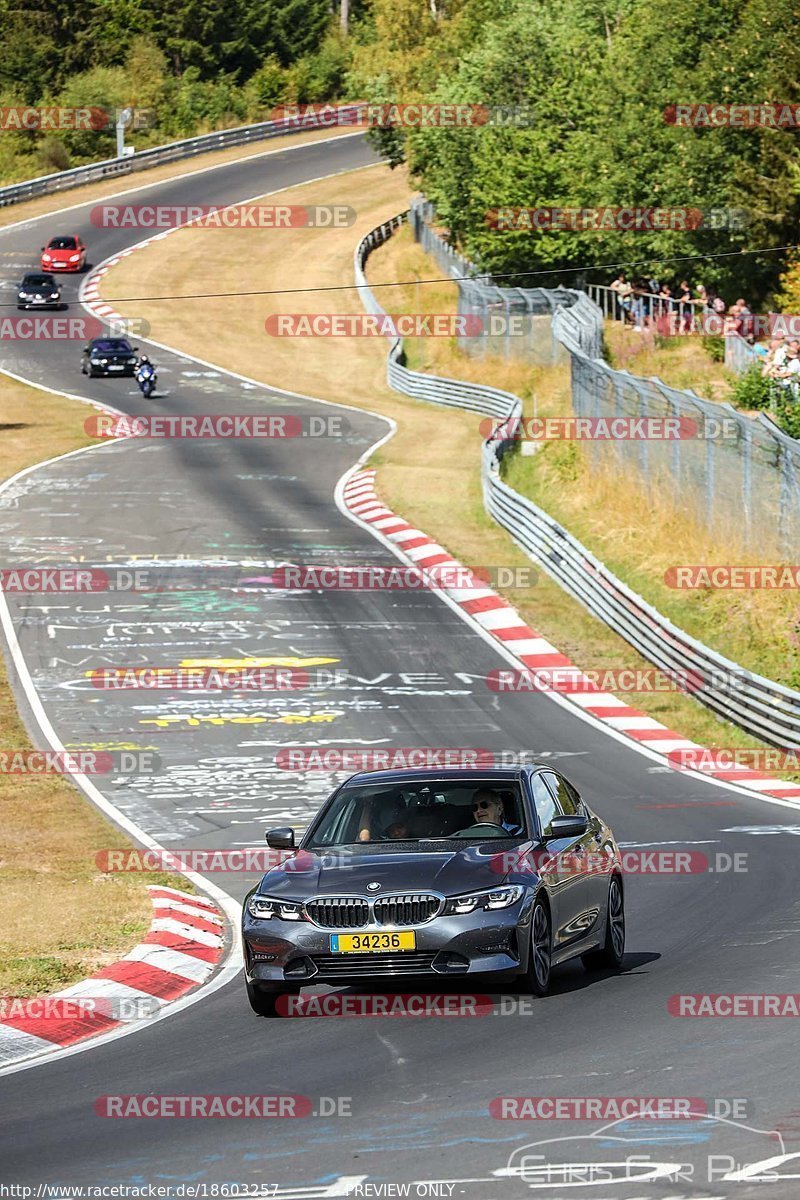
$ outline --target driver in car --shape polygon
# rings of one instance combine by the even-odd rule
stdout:
[[[503,800],[493,789],[481,788],[476,791],[472,798],[472,807],[473,819],[476,824],[486,823],[501,827],[510,834],[514,835],[522,833],[520,826],[512,823],[506,819]]]

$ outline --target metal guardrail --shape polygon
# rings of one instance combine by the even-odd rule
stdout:
[[[511,393],[411,371],[402,364],[402,338],[392,338],[386,374],[390,386],[397,391],[451,407],[465,408],[502,418],[494,436],[484,442],[482,450],[482,480],[486,511],[513,537],[514,541],[568,593],[634,647],[643,657],[665,671],[686,672],[697,687],[690,694],[718,714],[768,744],[785,748],[800,748],[800,693],[749,671],[707,647],[678,628],[622,582],[568,532],[539,507],[503,482],[499,473],[503,455],[514,445],[513,420],[502,421],[522,415],[522,401]],[[364,266],[372,250],[384,243],[405,220],[405,213],[369,232],[355,250],[355,281],[366,310],[376,314],[385,313],[365,279]],[[560,330],[571,341],[570,352],[580,354],[581,320],[574,310],[583,304],[579,301],[570,308],[557,310],[554,324],[571,320],[572,330]],[[584,305],[595,308],[586,296]]]
[[[266,140],[306,129],[320,128],[319,119],[312,113],[296,118],[285,118],[197,136],[139,152],[127,158],[109,159],[0,188],[0,206],[7,206],[42,195],[54,193],[108,177],[122,176],[210,151]],[[347,124],[347,116],[355,114],[361,105],[343,105],[338,107],[339,123]]]
[[[603,312],[583,291],[559,288],[552,291],[552,317],[535,317],[526,336],[507,339],[519,343],[529,362],[559,362],[554,347],[570,359],[572,404],[575,415],[596,418],[685,418],[685,429],[696,428],[697,436],[669,440],[597,439],[584,442],[593,469],[632,473],[659,498],[684,511],[724,542],[791,558],[800,539],[800,442],[786,434],[764,412],[753,418],[727,404],[707,400],[690,390],[670,387],[657,377],[645,378],[612,368],[602,357]],[[489,321],[498,295],[512,307],[522,295],[529,311],[547,312],[539,289],[505,289],[475,279],[475,267],[455,255],[432,226],[433,210],[429,201],[414,199],[410,218],[416,237],[424,226],[423,247],[440,248],[437,259],[468,299],[459,298],[459,311],[468,311]],[[474,275],[462,282],[465,262]],[[531,339],[538,342],[537,354],[528,353]]]
[[[503,419],[512,416],[522,416],[522,403],[515,395],[492,387],[427,375],[411,370],[405,366],[402,338],[394,337],[390,346],[387,371],[388,382],[393,389],[416,398],[452,407],[460,408]],[[386,315],[366,281],[363,268],[367,258],[373,249],[387,240],[395,229],[405,222],[409,213],[403,213],[368,233],[356,248],[354,265],[355,281],[364,307],[372,314]]]

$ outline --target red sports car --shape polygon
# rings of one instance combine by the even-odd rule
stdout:
[[[61,235],[51,238],[41,252],[41,267],[45,272],[60,271],[74,272],[83,270],[86,256],[86,246],[82,244],[79,235]]]

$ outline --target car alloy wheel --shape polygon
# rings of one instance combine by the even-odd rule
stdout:
[[[609,885],[605,941],[601,949],[582,954],[582,962],[587,969],[618,969],[623,962],[625,946],[625,922],[624,899],[621,882],[617,876],[613,876]]]
[[[549,990],[551,973],[552,943],[551,923],[548,908],[542,900],[538,899],[534,905],[531,921],[531,942],[529,962],[525,982],[526,990],[537,996],[545,996]]]

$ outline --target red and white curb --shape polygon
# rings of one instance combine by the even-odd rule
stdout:
[[[101,281],[111,268],[138,250],[143,249],[155,242],[161,240],[185,227],[185,225],[178,225],[160,232],[106,260],[93,270],[80,289],[80,299],[85,308],[101,319],[118,327],[124,325],[126,318],[106,300],[101,296],[100,289]]]
[[[510,603],[492,589],[477,581],[475,586],[440,589],[459,607],[528,669],[565,668],[576,672],[579,684],[585,691],[560,695],[589,715],[669,761],[667,755],[673,751],[703,751],[707,749],[682,736],[613,694],[600,690],[561,652],[527,624]],[[421,569],[446,568],[463,572],[458,578],[466,578],[470,573],[440,545],[385,506],[376,493],[374,468],[355,472],[344,485],[342,495],[344,505],[351,514],[374,529],[395,546],[410,563]],[[743,766],[708,769],[699,764],[693,771],[779,799],[800,797],[800,784],[775,778]]]
[[[126,1023],[126,1015],[130,1021],[144,1021],[210,978],[224,953],[224,917],[213,901],[169,887],[149,886],[154,911],[148,935],[124,957],[85,980],[41,999],[12,1001],[0,998],[0,1067],[47,1054],[90,1038],[104,1035]]]

